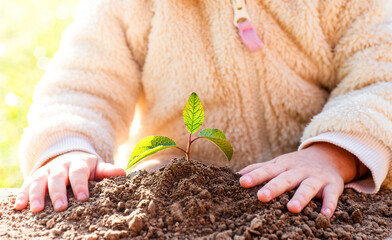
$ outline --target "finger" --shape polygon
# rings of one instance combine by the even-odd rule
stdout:
[[[30,183],[26,181],[24,185],[21,188],[16,198],[15,205],[14,204],[15,209],[20,210],[22,210],[26,208],[28,204],[29,200],[29,191]]]
[[[69,179],[75,198],[79,201],[85,201],[87,200],[89,195],[88,188],[88,182],[90,170],[88,164],[84,161],[74,161],[70,164],[69,171]]]
[[[95,180],[102,180],[103,178],[107,178],[115,176],[126,176],[126,173],[123,168],[117,167],[112,164],[103,162],[98,162],[96,171]]]
[[[29,188],[30,210],[33,212],[39,212],[43,210],[44,208],[44,202],[46,193],[48,177],[48,171],[45,169],[41,169],[34,174]]]
[[[263,202],[267,202],[289,190],[296,188],[304,178],[302,174],[298,174],[300,173],[293,171],[287,171],[280,174],[276,177],[271,180],[258,191],[257,195],[259,200]]]
[[[61,165],[54,168],[50,169],[50,171],[48,179],[48,185],[49,195],[51,199],[53,207],[54,207],[55,211],[62,211],[66,209],[68,207],[67,194],[66,186],[68,185],[68,168],[65,166]]]
[[[282,164],[278,165],[279,164],[268,164],[254,170],[244,175],[240,178],[240,183],[244,188],[248,188],[253,187],[269,180],[275,177],[286,170],[284,166]]]
[[[302,211],[302,210],[316,195],[323,185],[322,181],[316,178],[311,177],[306,179],[300,184],[294,195],[287,205],[288,210],[294,213],[298,213]]]
[[[322,199],[323,191],[323,187],[322,190],[321,188],[317,194],[316,194],[315,198]]]
[[[260,167],[263,167],[261,166],[268,164],[265,162],[261,163],[258,163],[249,165],[238,172],[239,174],[244,175]]]
[[[323,194],[323,203],[321,211],[321,214],[323,214],[329,217],[331,217],[336,209],[337,204],[339,196],[342,194],[343,190],[343,184],[338,184],[338,185],[330,183],[324,187]]]

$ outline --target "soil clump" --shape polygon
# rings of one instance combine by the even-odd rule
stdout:
[[[240,186],[238,180],[240,176],[227,167],[208,166],[194,161],[190,163],[183,159],[175,159],[168,165],[153,173],[141,172],[130,174],[126,177],[117,177],[89,183],[90,197],[86,202],[81,203],[76,201],[70,189],[68,189],[69,207],[65,212],[56,213],[47,197],[46,206],[42,213],[34,214],[27,209],[20,211],[13,209],[15,195],[0,199],[0,239],[85,239],[89,240],[102,239],[232,239],[240,240],[251,239],[384,239],[392,235],[392,190],[381,190],[378,194],[370,195],[358,193],[350,189],[346,189],[340,199],[335,215],[330,219],[320,214],[321,200],[315,199],[299,214],[291,214],[285,206],[294,192],[288,192],[268,203],[263,203],[257,200],[256,193],[259,188],[245,189]]]

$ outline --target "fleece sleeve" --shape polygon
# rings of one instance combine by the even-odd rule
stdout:
[[[333,62],[336,73],[335,79],[336,83],[326,104],[321,112],[313,118],[305,130],[301,142],[324,133],[331,132],[363,135],[378,141],[391,151],[392,147],[392,40],[392,36],[391,1],[368,1],[368,5],[364,6],[354,18],[355,1],[349,1],[353,7],[347,6],[339,14],[343,19],[334,27],[340,31],[344,28],[342,36],[338,39],[333,47]],[[384,186],[392,187],[392,171],[390,166],[392,159],[388,159],[388,173],[383,183]]]
[[[47,147],[44,151],[41,156],[38,157],[33,166],[30,172],[30,175],[43,165],[53,158],[69,152],[78,151],[92,154],[99,157],[94,148],[85,137],[78,135],[69,135],[67,136],[63,136],[63,138],[57,140],[53,139],[55,142],[51,145]]]
[[[50,146],[66,137],[75,136],[85,139],[105,162],[113,162],[114,147],[127,138],[130,123],[133,117],[135,105],[141,88],[140,79],[141,75],[139,68],[127,43],[123,21],[123,1],[111,0],[80,0],[76,9],[75,20],[64,32],[59,49],[50,62],[44,76],[36,86],[31,107],[28,114],[28,126],[24,131],[21,141],[19,151],[22,173],[27,177],[42,155],[43,157]]]
[[[346,184],[346,186],[354,189],[360,192],[371,194],[378,192],[388,172],[389,160],[392,156],[392,151],[379,141],[366,135],[329,132],[308,139],[302,143],[298,150],[300,150],[305,148],[316,142],[328,142],[346,150],[358,158],[370,172],[370,177],[367,173],[366,177]]]

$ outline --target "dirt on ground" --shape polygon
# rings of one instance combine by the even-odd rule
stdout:
[[[154,173],[140,172],[131,174],[126,177],[116,177],[97,182],[90,182],[90,199],[82,203],[75,200],[70,189],[68,189],[69,207],[66,211],[58,213],[54,211],[48,198],[44,212],[33,214],[28,209],[21,211],[13,210],[14,196],[3,198],[0,203],[0,239],[7,239],[112,239],[238,239],[385,239],[392,236],[392,190],[381,190],[376,196],[357,193],[347,188],[340,199],[335,215],[330,219],[320,214],[321,200],[314,199],[300,214],[291,214],[285,206],[294,192],[289,192],[268,203],[263,203],[257,200],[256,193],[259,188],[245,189],[240,186],[238,180],[240,176],[228,168],[205,165],[194,161],[190,163],[183,159],[175,159],[168,165]]]

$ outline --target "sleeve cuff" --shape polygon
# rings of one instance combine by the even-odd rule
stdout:
[[[47,148],[38,159],[38,160],[34,165],[29,175],[33,173],[40,167],[50,159],[57,156],[70,152],[75,151],[80,151],[88,153],[95,155],[99,157],[99,156],[94,149],[87,139],[81,136],[77,135],[70,136],[66,136]]]
[[[345,187],[352,188],[359,192],[371,194],[378,192],[388,173],[389,165],[389,161],[392,157],[391,151],[380,141],[374,138],[364,134],[350,134],[338,132],[327,132],[306,140],[300,145],[298,151],[305,148],[316,142],[327,142],[340,147],[350,152],[354,155],[370,170],[372,177],[355,181],[348,183]]]

